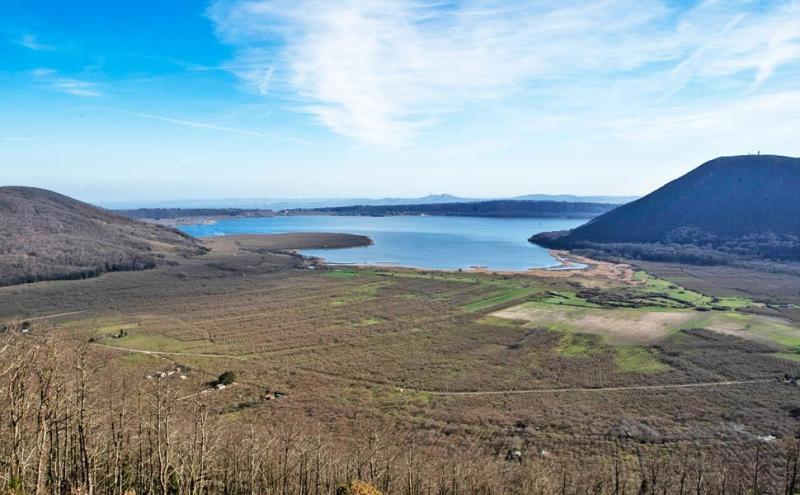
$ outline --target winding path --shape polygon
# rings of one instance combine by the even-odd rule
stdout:
[[[241,360],[247,359],[247,355],[240,355],[242,356],[224,354],[202,353],[179,352],[159,351],[153,351],[130,348],[94,342],[92,345],[105,348],[118,350],[124,352],[135,353],[158,356],[174,356],[197,357],[222,358],[226,359]]]
[[[35,321],[51,319],[60,317],[73,315],[80,314],[85,312],[85,310],[80,310],[78,311],[74,311],[61,313],[35,317],[25,318],[16,320],[12,320],[4,322],[6,324],[17,323],[21,323],[27,321]]]
[[[690,383],[676,384],[650,385],[643,385],[589,388],[587,387],[534,389],[504,390],[476,391],[455,391],[451,392],[441,391],[431,391],[408,389],[414,391],[439,396],[481,396],[490,395],[523,394],[561,393],[580,392],[607,392],[641,390],[651,390],[718,387],[771,382],[776,380],[773,378],[765,378],[761,379]]]
[[[343,377],[314,370],[307,370],[299,368],[292,368],[298,371],[311,373],[335,380],[390,387],[400,391],[406,391],[414,393],[429,394],[435,396],[477,396],[518,395],[535,394],[616,392],[620,391],[635,391],[707,388],[774,382],[776,378],[766,378],[746,380],[736,380],[674,384],[622,386],[589,388],[585,387],[554,388],[470,391],[438,391],[396,386],[388,383],[361,380]],[[179,356],[219,358],[241,360],[247,359],[247,356],[240,356],[220,354],[156,351],[143,350],[114,346],[95,342],[93,345],[125,352],[137,353],[158,356]]]

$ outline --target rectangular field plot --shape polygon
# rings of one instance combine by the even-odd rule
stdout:
[[[703,311],[661,308],[591,308],[560,304],[529,302],[494,312],[491,316],[524,322],[526,326],[548,328],[556,330],[577,332],[602,336],[605,341],[612,344],[654,344],[681,329],[705,329],[720,333],[777,345],[792,349],[800,349],[800,327],[782,319],[760,315],[728,311]]]
[[[495,312],[492,316],[527,322],[527,326],[547,328],[603,336],[609,343],[620,344],[649,344],[654,343],[685,326],[695,316],[693,312],[685,311],[656,311],[633,309],[612,309],[590,308],[557,304],[530,302]]]

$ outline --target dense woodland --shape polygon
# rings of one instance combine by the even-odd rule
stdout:
[[[583,241],[570,244],[569,249],[575,253],[597,259],[616,261],[640,260],[710,266],[719,265],[757,269],[762,271],[800,274],[800,241],[792,236],[786,236],[782,239],[778,239],[773,236],[766,236],[759,239],[755,238],[700,244],[671,242],[659,243],[595,243]],[[548,247],[565,248],[560,242],[551,242],[543,236],[535,236],[532,241]]]
[[[299,209],[282,211],[281,214],[325,214],[351,216],[389,216],[412,215],[491,217],[551,217],[574,218],[591,218],[611,210],[616,205],[600,203],[564,202],[558,201],[494,200],[490,201],[432,204],[390,205],[361,205],[325,208],[319,208],[311,210]]]
[[[139,208],[137,209],[131,209],[115,210],[116,213],[131,218],[143,220],[163,220],[184,218],[191,217],[266,217],[275,215],[271,210],[255,209],[225,208]]]
[[[203,404],[199,398],[180,397],[170,380],[146,380],[110,369],[90,347],[65,345],[63,336],[53,336],[53,341],[7,329],[0,339],[0,472],[0,494],[15,494],[317,494],[509,494],[698,494],[793,493],[797,492],[798,442],[790,439],[761,452],[757,446],[745,465],[706,456],[688,446],[660,456],[636,448],[604,459],[589,460],[518,456],[512,452],[502,457],[470,448],[437,452],[386,431],[364,431],[360,437],[347,440],[329,438],[322,432],[287,423],[278,430],[263,426],[257,413],[226,413]]]
[[[176,230],[138,222],[46,190],[21,187],[0,187],[0,286],[44,280],[87,278],[111,271],[149,269],[160,263],[169,262],[170,257],[192,255],[204,252],[196,241]]]

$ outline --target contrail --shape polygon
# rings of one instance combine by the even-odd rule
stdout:
[[[99,107],[100,110],[155,120],[162,121],[189,127],[214,130],[226,132],[238,133],[239,134],[260,137],[265,137],[265,134],[253,131],[204,123],[172,118],[149,114],[128,111],[110,108]]]

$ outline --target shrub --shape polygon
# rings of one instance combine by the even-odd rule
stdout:
[[[230,371],[225,371],[218,377],[217,382],[219,384],[226,385],[226,386],[231,384],[235,382],[236,377],[234,372]]]
[[[339,485],[336,490],[336,495],[381,495],[381,492],[371,484],[358,480],[353,480],[347,484]]]

